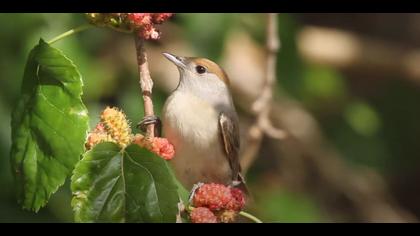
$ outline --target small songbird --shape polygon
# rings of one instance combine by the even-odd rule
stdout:
[[[229,80],[227,75],[220,66],[208,59],[191,57],[182,57],[167,53],[162,54],[178,67],[180,78],[178,86],[167,99],[162,112],[163,135],[175,146],[175,157],[171,160],[176,176],[185,187],[191,189],[196,183],[219,183],[238,187],[247,192],[244,179],[241,174],[241,169],[238,155],[240,144],[239,135],[238,118],[229,89]]]

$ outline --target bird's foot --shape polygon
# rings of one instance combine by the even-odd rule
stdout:
[[[161,128],[162,124],[160,118],[154,115],[152,116],[146,116],[137,124],[137,128],[139,128],[142,132],[146,132],[147,130],[147,126],[151,124],[154,124],[155,126],[155,130],[154,130],[156,138],[157,137],[161,137]]]

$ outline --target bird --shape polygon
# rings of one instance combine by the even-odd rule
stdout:
[[[145,117],[140,124],[143,126],[152,123],[162,125],[164,137],[174,146],[175,156],[170,162],[177,178],[186,189],[193,189],[197,184],[216,183],[237,187],[248,194],[248,189],[242,174],[238,155],[240,147],[239,120],[231,95],[228,75],[218,64],[206,58],[178,56],[165,52],[162,54],[178,68],[180,78],[177,86],[168,97],[163,108],[160,122],[157,117]]]

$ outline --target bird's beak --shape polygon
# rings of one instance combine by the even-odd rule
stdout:
[[[177,56],[169,53],[163,52],[165,53],[162,53],[168,60],[172,62],[178,67],[184,69],[186,68],[186,64],[185,59],[184,57]]]

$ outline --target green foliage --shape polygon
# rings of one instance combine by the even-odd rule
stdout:
[[[15,176],[18,199],[23,208],[37,211],[46,204],[51,196],[64,183],[83,153],[89,121],[86,109],[81,99],[83,82],[77,67],[60,51],[40,40],[38,45],[30,52],[26,67],[20,97],[12,117],[12,138],[11,159],[13,172]],[[180,199],[187,200],[188,193],[176,179],[165,160],[136,145],[132,145],[121,151],[114,143],[99,144],[95,149],[86,153],[75,169],[71,187],[75,194],[72,203],[74,208],[76,221],[81,222],[174,222],[178,210],[177,205]],[[67,219],[66,212],[57,211],[57,213]],[[52,202],[56,207],[57,201]]]
[[[296,36],[299,29],[299,25],[291,15],[285,14],[280,14],[278,23],[279,25],[279,37],[281,40],[281,49],[279,50],[277,64],[277,78],[278,82],[281,87],[285,91],[289,94],[298,98],[302,95],[302,84],[305,68],[305,66],[301,59],[297,49],[296,40]]]
[[[115,143],[101,143],[96,146],[85,154],[82,160],[77,164],[72,177],[72,189],[74,196],[72,203],[75,211],[75,218],[77,222],[175,222],[177,211],[177,205],[179,199],[175,182],[166,161],[135,144],[129,146],[122,151]]]
[[[326,66],[314,65],[308,65],[304,72],[302,80],[301,90],[302,98],[305,104],[310,108],[314,110],[325,109],[331,107],[330,109],[340,106],[347,101],[348,94],[346,85],[345,80],[337,71]]]
[[[12,140],[11,159],[13,171],[16,180],[18,200],[24,208],[38,211],[40,207],[44,206],[51,195],[64,183],[66,178],[71,172],[83,151],[83,145],[88,127],[88,120],[87,111],[81,99],[82,89],[82,80],[76,66],[60,51],[50,46],[41,39],[39,43],[31,52],[28,59],[22,84],[21,96],[12,116]]]
[[[345,117],[351,127],[358,133],[365,136],[370,136],[376,134],[379,129],[381,124],[378,115],[373,108],[366,103],[360,102],[354,102],[348,106],[345,112]]]
[[[191,14],[181,14],[177,15],[180,19],[185,28],[187,37],[189,37],[190,41],[197,51],[204,57],[212,58],[214,60],[218,59],[221,54],[223,48],[225,37],[230,29],[235,20],[238,15],[234,14],[197,13]]]
[[[277,191],[266,191],[259,193],[259,198],[261,198],[258,214],[264,222],[319,222],[325,220],[323,214],[321,213],[321,209],[319,209],[314,201],[303,194],[291,192],[285,190]]]

